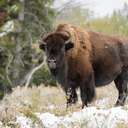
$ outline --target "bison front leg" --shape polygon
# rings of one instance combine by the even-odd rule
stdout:
[[[95,85],[94,76],[95,75],[91,74],[88,76],[89,77],[85,79],[87,80],[83,81],[83,82],[80,86],[81,96],[82,104],[82,108],[83,110],[84,106],[88,106],[88,103],[92,101],[95,96]]]
[[[66,92],[67,105],[67,109],[71,104],[75,104],[78,100],[77,93],[76,94],[76,89],[72,88],[68,88]]]

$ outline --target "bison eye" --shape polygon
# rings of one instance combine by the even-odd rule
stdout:
[[[69,42],[65,44],[65,49],[66,51],[74,47],[74,44],[71,42]]]

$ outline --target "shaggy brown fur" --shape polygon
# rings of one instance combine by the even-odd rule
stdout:
[[[55,76],[62,86],[68,96],[67,103],[75,103],[77,100],[76,88],[80,87],[81,95],[81,97],[83,105],[87,105],[88,102],[91,102],[95,95],[95,87],[102,86],[108,84],[114,80],[117,88],[119,92],[119,96],[116,105],[123,105],[127,96],[128,92],[127,84],[128,82],[128,39],[124,39],[116,37],[113,37],[90,31],[87,31],[83,29],[73,26],[69,24],[64,24],[58,26],[55,32],[49,34],[45,37],[43,38],[43,42],[47,43],[46,44],[42,43],[40,46],[41,49],[47,49],[46,52],[49,67],[54,76]],[[68,50],[62,52],[61,50],[64,46],[69,47]],[[69,40],[70,39],[69,45],[65,44],[65,41]],[[52,67],[49,66],[52,65]],[[52,64],[51,62],[52,59]]]

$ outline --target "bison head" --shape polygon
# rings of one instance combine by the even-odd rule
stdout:
[[[51,33],[49,34],[41,40],[40,49],[44,50],[46,54],[47,58],[47,62],[50,69],[53,70],[57,69],[63,65],[65,61],[65,58],[66,52],[72,48],[73,48],[74,45],[73,44],[70,38],[70,34],[66,32],[53,32],[55,33]]]

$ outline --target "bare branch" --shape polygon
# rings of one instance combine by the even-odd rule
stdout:
[[[29,85],[32,77],[34,73],[42,67],[46,62],[46,56],[44,56],[44,59],[42,63],[30,71],[30,72],[27,77],[27,81],[26,82],[25,87],[26,89]]]

